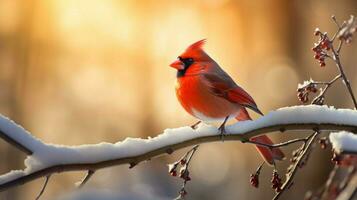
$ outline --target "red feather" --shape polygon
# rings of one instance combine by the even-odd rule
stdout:
[[[256,148],[261,155],[268,164],[272,165],[274,164],[274,160],[281,160],[285,158],[285,156],[283,152],[278,148],[270,149],[266,147],[258,145],[256,145]],[[271,145],[273,144],[272,140],[267,136],[266,135],[263,135],[249,139],[252,141],[266,144]],[[237,120],[240,121],[251,120],[251,118],[245,108],[242,108],[236,117]]]
[[[236,84],[235,83],[228,75],[224,73],[220,76],[213,74],[209,73],[211,74],[204,74],[205,79],[209,82],[206,84],[208,84],[212,93],[223,98],[224,98],[229,101],[240,105],[244,107],[247,107],[260,114],[263,115],[261,111],[258,108],[255,102],[251,96],[244,90]]]

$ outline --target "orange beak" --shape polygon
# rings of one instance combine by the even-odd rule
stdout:
[[[184,69],[184,65],[178,58],[177,60],[170,64],[170,66],[178,70],[183,70]]]

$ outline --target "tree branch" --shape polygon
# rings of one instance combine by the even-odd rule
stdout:
[[[12,187],[21,185],[29,182],[44,176],[47,176],[54,173],[59,173],[69,171],[79,171],[84,170],[88,171],[90,170],[94,171],[99,169],[117,165],[135,163],[139,163],[160,155],[166,154],[170,154],[174,151],[182,148],[198,144],[204,143],[221,141],[220,134],[205,136],[194,134],[191,138],[172,144],[160,146],[155,149],[149,151],[136,156],[121,157],[114,159],[110,159],[98,162],[88,163],[76,163],[74,160],[73,163],[54,165],[56,166],[50,166],[33,172],[17,177],[11,180],[0,183],[0,191],[6,190]],[[292,123],[270,125],[253,129],[239,134],[231,133],[225,136],[225,141],[241,141],[246,142],[250,138],[276,131],[301,130],[342,130],[353,132],[357,132],[357,125],[350,124],[328,123],[308,123],[290,122]]]
[[[32,150],[31,150],[27,147],[23,145],[19,142],[14,139],[6,134],[2,131],[0,129],[0,138],[1,138],[5,141],[19,150],[23,152],[28,155],[31,155],[33,153]]]

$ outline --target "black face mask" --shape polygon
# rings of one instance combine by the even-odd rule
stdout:
[[[178,57],[178,58],[184,65],[184,69],[180,70],[177,71],[177,77],[181,77],[185,75],[186,70],[194,63],[194,60],[191,58],[186,58]]]

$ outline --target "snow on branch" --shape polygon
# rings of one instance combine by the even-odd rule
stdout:
[[[19,185],[26,183],[35,179],[66,171],[73,171],[84,170],[90,172],[103,168],[123,164],[128,164],[132,167],[141,162],[163,154],[170,154],[175,150],[197,144],[218,141],[222,140],[216,127],[204,124],[201,125],[195,130],[188,126],[174,129],[167,129],[161,134],[153,138],[144,139],[138,138],[127,138],[123,141],[115,143],[103,143],[87,145],[70,146],[47,144],[34,137],[28,132],[21,127],[5,117],[0,117],[0,134],[6,141],[24,151],[28,155],[24,162],[26,168],[22,170],[15,170],[0,176],[0,191]],[[343,109],[336,109],[332,107],[324,106],[308,105],[310,106],[298,106],[282,108],[271,112],[257,120],[238,122],[226,128],[228,134],[224,139],[225,141],[234,140],[245,142],[253,137],[275,131],[300,130],[327,130],[357,132],[357,113],[355,110]]]
[[[341,132],[335,132],[331,133],[329,137],[333,148],[336,152],[336,153],[340,153],[345,154],[343,153],[352,154],[357,154],[357,135],[353,134],[354,133],[343,131],[339,131]]]

